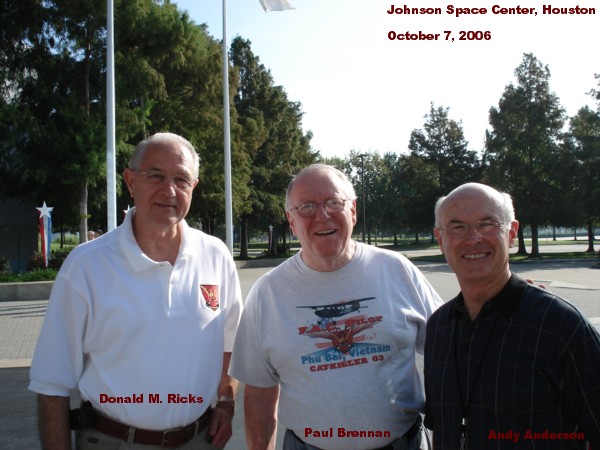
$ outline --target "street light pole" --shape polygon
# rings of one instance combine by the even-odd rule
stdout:
[[[364,157],[369,156],[366,154],[361,154],[357,156],[361,159],[361,184],[363,209],[363,216],[362,225],[363,231],[362,242],[365,243],[366,233],[366,198],[365,194],[364,175]]]

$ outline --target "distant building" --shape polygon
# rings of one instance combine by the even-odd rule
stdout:
[[[26,205],[15,200],[4,200],[0,202],[0,256],[7,258],[10,262],[13,272],[21,272],[26,271],[28,261],[38,249],[38,224],[39,214],[34,205]]]

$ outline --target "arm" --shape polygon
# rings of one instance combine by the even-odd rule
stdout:
[[[208,434],[211,440],[211,444],[216,447],[223,448],[232,436],[232,421],[234,414],[234,405],[227,402],[222,401],[217,403],[212,413],[211,420],[209,425]],[[218,397],[224,396],[235,400],[238,384],[237,380],[228,375],[228,371],[231,357],[231,352],[225,352],[223,355],[223,365],[220,383],[217,392]]]
[[[564,387],[573,411],[576,413],[577,419],[579,425],[578,430],[584,433],[586,440],[592,449],[600,449],[600,410],[598,406],[600,402],[600,373],[597,369],[597,362],[600,358],[600,336],[588,320],[576,318],[579,322],[575,332],[569,335],[569,350],[563,352],[562,364]]]
[[[244,392],[244,405],[245,425],[247,445],[249,450],[275,450],[277,424],[276,413],[279,395],[279,386],[268,388],[262,388],[246,385]]]
[[[43,449],[56,450],[71,450],[71,439],[69,419],[69,411],[70,405],[68,397],[51,396],[40,394],[38,396],[38,417],[41,442]]]

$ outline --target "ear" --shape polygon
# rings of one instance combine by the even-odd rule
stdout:
[[[443,240],[442,234],[440,229],[437,227],[434,228],[434,233],[437,241],[441,250],[442,254],[444,253]]]
[[[293,215],[288,211],[286,211],[286,216],[288,221],[290,225],[290,229],[291,229],[293,235],[297,236],[297,235],[294,229],[294,222]]]
[[[127,186],[130,195],[133,199],[133,193],[135,181],[135,171],[131,169],[127,168],[126,168],[123,173],[123,177]]]
[[[356,199],[352,201],[351,207],[350,211],[351,210],[353,226],[356,225],[357,221],[357,214]]]
[[[519,223],[516,219],[510,223],[509,236],[509,248],[513,247],[514,243],[514,241],[516,238],[518,234]]]

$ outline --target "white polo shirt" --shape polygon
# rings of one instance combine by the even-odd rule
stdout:
[[[190,228],[184,220],[180,225],[182,232],[180,251],[174,266],[167,262],[156,262],[148,258],[138,246],[133,234],[131,219],[136,210],[131,210],[121,226],[99,238],[74,249],[64,263],[55,281],[31,367],[29,389],[46,395],[69,396],[71,390],[78,389],[82,398],[91,402],[95,408],[121,422],[141,428],[163,430],[189,424],[203,413],[214,399],[221,376],[223,352],[230,352],[242,309],[241,292],[234,262],[222,240]]]

